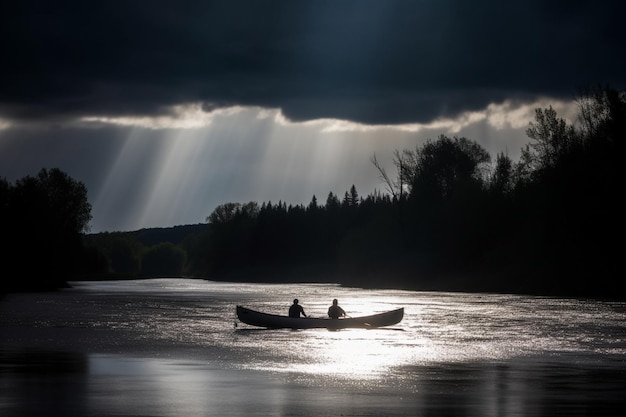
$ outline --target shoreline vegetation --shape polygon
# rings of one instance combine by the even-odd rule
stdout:
[[[580,93],[578,120],[571,126],[551,108],[538,109],[526,132],[530,140],[515,163],[504,152],[493,157],[477,143],[467,138],[441,136],[413,149],[398,150],[392,155],[396,173],[387,173],[374,155],[370,161],[379,174],[386,191],[360,196],[354,185],[341,197],[331,192],[321,204],[314,195],[308,205],[289,205],[284,202],[225,203],[217,207],[202,224],[109,233],[85,234],[91,211],[84,186],[58,170],[42,170],[37,177],[28,177],[12,185],[0,178],[0,199],[8,249],[8,274],[3,274],[1,292],[55,287],[72,280],[107,279],[134,279],[146,277],[199,277],[216,281],[276,282],[315,282],[320,279],[351,287],[449,291],[508,293],[626,300],[626,291],[618,283],[624,273],[619,265],[624,206],[621,196],[624,182],[623,162],[626,137],[626,91],[596,86]]]

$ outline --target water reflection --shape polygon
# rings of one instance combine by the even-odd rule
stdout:
[[[207,362],[172,359],[138,358],[98,354],[86,356],[60,352],[5,352],[2,357],[0,379],[0,411],[3,416],[48,415],[58,416],[113,415],[205,416],[282,415],[377,415],[400,416],[417,415],[548,416],[619,415],[626,410],[626,401],[623,397],[626,378],[623,367],[581,365],[568,362],[556,363],[549,359],[508,361],[503,363],[467,363],[430,365],[405,367],[401,374],[404,381],[383,377],[374,385],[362,379],[351,378],[349,383],[317,373],[303,374],[296,369],[286,372],[274,372],[217,368]]]
[[[88,414],[86,402],[87,394],[86,390],[89,365],[85,355],[70,352],[44,351],[29,349],[17,351],[0,349],[0,415],[8,417],[13,416],[41,416],[46,415],[83,416]]]
[[[486,416],[621,415],[626,405],[626,307],[624,303],[504,295],[425,293],[402,291],[348,289],[329,284],[269,285],[215,283],[197,280],[152,280],[105,283],[78,283],[73,289],[52,294],[24,294],[8,296],[0,302],[0,416],[46,415],[386,415],[475,415]],[[404,321],[390,329],[351,329],[332,332],[320,329],[299,331],[259,329],[236,323],[235,307],[238,303],[262,311],[283,315],[296,296],[309,314],[323,316],[334,297],[352,317],[405,307]]]
[[[379,329],[371,330],[352,329],[352,330],[333,331],[319,330],[293,331],[266,330],[271,333],[271,342],[263,335],[264,344],[268,345],[269,352],[263,353],[267,357],[251,357],[249,362],[242,366],[247,369],[258,369],[277,372],[296,372],[329,377],[335,376],[347,378],[366,379],[378,378],[388,372],[392,367],[407,363],[407,359],[401,350],[396,349],[388,340],[390,330]],[[252,335],[246,330],[241,330],[242,339],[249,337],[259,340],[259,331],[254,331]],[[277,350],[290,354],[280,353],[281,361],[273,361],[271,352]]]

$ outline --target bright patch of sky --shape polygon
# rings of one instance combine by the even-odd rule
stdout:
[[[279,109],[268,109],[253,107],[236,106],[205,111],[202,103],[194,103],[172,106],[166,115],[135,117],[130,116],[118,117],[92,116],[81,117],[81,121],[89,123],[101,123],[152,129],[196,129],[210,126],[216,118],[232,117],[242,112],[254,112],[258,120],[271,119],[278,125],[287,126],[297,126],[316,129],[321,133],[340,132],[361,132],[387,130],[395,130],[418,133],[424,131],[438,130],[443,134],[456,134],[476,123],[486,121],[489,126],[497,130],[526,128],[534,118],[535,109],[551,106],[557,110],[559,116],[571,123],[575,122],[576,106],[573,102],[543,99],[530,103],[520,103],[509,100],[498,104],[492,103],[481,111],[466,111],[454,118],[440,118],[428,123],[418,123],[391,125],[368,125],[339,119],[320,119],[302,122],[293,122],[286,118]],[[0,129],[4,123],[0,118]],[[6,128],[10,123],[6,122]]]

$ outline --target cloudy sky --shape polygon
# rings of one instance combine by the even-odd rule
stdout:
[[[3,5],[0,22],[0,176],[12,182],[45,168],[59,168],[86,184],[93,209],[92,232],[162,227],[203,222],[218,204],[229,202],[266,201],[308,204],[314,194],[321,203],[331,191],[340,196],[354,184],[361,195],[385,189],[369,159],[374,155],[390,170],[393,151],[415,147],[442,134],[464,136],[483,145],[493,156],[503,151],[516,161],[527,139],[524,132],[536,108],[552,105],[562,117],[574,121],[576,96],[582,87],[599,84],[626,87],[624,11],[623,1],[358,0],[228,0],[64,1],[22,0]]]

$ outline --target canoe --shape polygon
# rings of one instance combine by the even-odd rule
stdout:
[[[305,317],[297,318],[260,312],[240,306],[236,306],[236,310],[237,316],[241,322],[249,325],[275,329],[282,328],[301,329],[322,328],[335,329],[358,328],[375,328],[394,325],[398,323],[402,320],[404,313],[404,308],[389,311],[367,316],[342,318],[338,319]]]

